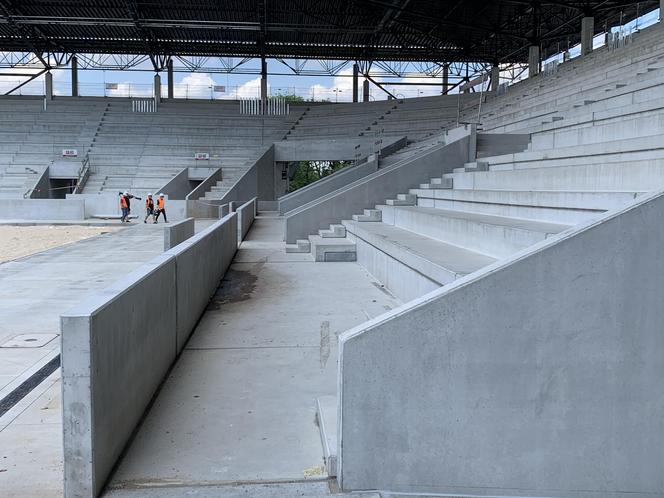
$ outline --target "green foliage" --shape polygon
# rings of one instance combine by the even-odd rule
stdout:
[[[350,165],[351,161],[300,161],[297,166],[293,175],[289,182],[289,192],[292,192],[300,188],[304,187],[341,169]]]
[[[306,101],[303,97],[296,95],[290,95],[278,94],[269,98],[277,99],[278,98],[283,99],[288,103],[301,103]]]

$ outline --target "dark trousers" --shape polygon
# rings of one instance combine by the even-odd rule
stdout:
[[[161,214],[163,214],[164,220],[167,224],[168,222],[165,208],[163,209],[157,209],[155,213],[155,221],[156,223],[158,219]]]
[[[121,221],[124,222],[128,220],[129,212],[129,208],[121,208],[122,212],[122,214]]]
[[[154,211],[152,208],[148,208],[147,210],[146,208],[146,215],[144,219],[144,222],[147,221],[148,217],[153,216],[154,218]]]

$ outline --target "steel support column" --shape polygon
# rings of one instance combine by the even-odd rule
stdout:
[[[261,94],[260,97],[262,102],[265,103],[267,100],[268,95],[267,72],[267,62],[264,57],[261,62],[261,73],[260,90]]]
[[[159,74],[155,74],[154,79],[154,97],[157,102],[161,102],[161,78]]]
[[[70,64],[71,64],[71,95],[76,98],[79,94],[78,87],[78,61],[76,56],[72,56]]]
[[[593,48],[594,24],[594,17],[583,17],[582,21],[581,38],[581,54],[586,55],[592,52]]]
[[[356,62],[353,66],[353,97],[352,101],[355,103],[358,102],[359,78],[359,68],[357,63]]]
[[[540,48],[537,44],[529,47],[529,77],[533,77],[539,74],[540,68]]]
[[[45,95],[46,99],[51,100],[53,99],[53,79],[52,74],[49,70],[45,75]]]
[[[493,93],[497,93],[500,83],[500,68],[498,64],[494,64],[492,67],[491,72],[491,90]]]
[[[363,102],[369,102],[370,98],[369,84],[369,80],[365,79],[363,83]]]
[[[173,62],[170,58],[167,64],[167,87],[168,85],[167,91],[168,99],[174,99],[174,83],[173,66]]]

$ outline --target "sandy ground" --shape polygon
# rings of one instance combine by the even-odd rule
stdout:
[[[9,261],[68,243],[78,241],[104,233],[117,230],[121,228],[111,227],[61,226],[0,226],[0,262]]]

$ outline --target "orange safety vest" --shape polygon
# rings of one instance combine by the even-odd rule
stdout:
[[[121,196],[120,200],[120,204],[121,208],[126,208],[128,207],[127,200],[125,197],[126,196]]]
[[[152,199],[148,198],[146,198],[146,202],[145,202],[147,210],[148,209],[154,206],[153,201]]]
[[[165,205],[165,201],[163,198],[159,198],[157,202],[158,209],[163,210]]]

